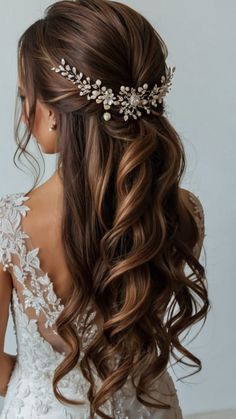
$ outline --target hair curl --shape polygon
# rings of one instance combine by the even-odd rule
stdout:
[[[201,361],[180,343],[180,334],[201,319],[206,320],[209,303],[204,268],[192,251],[199,238],[199,231],[193,215],[184,202],[180,185],[185,168],[185,153],[180,137],[164,114],[164,103],[160,103],[150,115],[143,115],[141,119],[125,121],[115,109],[109,123],[103,120],[103,106],[78,95],[78,89],[62,77],[49,70],[63,57],[94,80],[99,79],[116,92],[122,84],[137,87],[145,84],[154,85],[166,71],[167,48],[162,38],[142,15],[126,5],[110,0],[81,0],[77,1],[59,1],[48,7],[45,17],[32,24],[20,37],[18,45],[18,69],[29,99],[29,125],[21,141],[19,134],[20,118],[15,129],[16,140],[20,154],[31,155],[26,149],[31,136],[37,97],[54,108],[58,118],[58,167],[62,167],[62,180],[64,188],[64,199],[62,232],[65,254],[73,280],[74,291],[56,323],[58,332],[69,345],[71,351],[55,372],[53,386],[55,395],[60,401],[75,404],[81,403],[66,398],[58,392],[57,383],[77,364],[82,346],[72,323],[77,316],[84,313],[89,302],[93,301],[101,326],[80,362],[81,371],[91,385],[88,396],[91,406],[91,418],[96,413],[105,418],[109,417],[98,409],[117,390],[123,385],[129,375],[138,380],[136,397],[142,404],[161,407],[141,399],[141,394],[148,394],[149,385],[164,371],[172,354],[178,362],[185,363],[175,355],[175,349],[188,358],[201,370]],[[103,383],[96,394],[89,361],[92,361]],[[114,371],[110,362],[118,356],[120,361]],[[187,266],[193,271],[188,276],[183,268]]]

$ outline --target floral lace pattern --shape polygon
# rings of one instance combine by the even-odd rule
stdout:
[[[40,269],[40,263],[37,255],[39,250],[38,248],[28,251],[26,250],[25,239],[30,237],[26,233],[21,230],[21,216],[25,216],[27,211],[31,208],[21,204],[29,198],[19,193],[17,194],[9,194],[0,199],[0,241],[1,245],[0,252],[0,261],[3,265],[3,269],[8,271],[11,266],[14,275],[18,282],[23,288],[24,301],[25,309],[31,307],[35,310],[37,317],[42,311],[46,318],[45,324],[45,328],[52,327],[60,313],[64,308],[64,306],[56,295],[53,289],[53,285],[49,278],[47,273],[42,276],[37,276],[37,269]],[[16,254],[19,260],[19,265],[11,262],[12,254]],[[30,287],[25,284],[29,273],[31,277]]]
[[[39,324],[39,319],[44,319],[45,327],[52,330],[53,334],[58,335],[54,326],[55,322],[64,307],[54,291],[52,282],[47,273],[42,272],[38,255],[39,248],[27,250],[26,239],[30,237],[21,228],[21,217],[26,215],[30,208],[23,204],[29,198],[22,193],[4,195],[0,200],[0,262],[4,268],[13,274],[17,285],[12,291],[11,310],[17,345],[17,360],[9,382],[0,419],[35,419],[39,418],[56,419],[90,419],[90,409],[87,394],[89,386],[78,366],[69,372],[58,384],[58,388],[63,395],[68,398],[84,401],[83,405],[77,406],[61,404],[53,394],[52,379],[56,368],[63,360],[65,352],[61,353],[55,350],[50,342],[40,333]],[[174,385],[171,377],[167,372],[157,382],[158,396],[162,395],[161,400],[171,405],[171,410],[148,408],[137,401],[131,381],[129,376],[124,386],[113,395],[112,399],[106,402],[100,409],[105,413],[115,419],[182,419],[182,415]],[[97,327],[95,323],[83,338],[83,349],[93,337]],[[75,322],[79,336],[83,318],[80,323]],[[100,380],[95,373],[95,385],[100,386]],[[29,316],[28,311],[33,309],[34,315]],[[92,318],[96,314],[92,313]]]

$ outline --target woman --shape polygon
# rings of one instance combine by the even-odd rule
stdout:
[[[0,237],[1,377],[0,381],[1,393],[5,398],[1,419],[27,418],[130,418],[181,419],[182,414],[173,381],[167,370],[171,354],[179,362],[183,362],[176,354],[177,350],[201,369],[201,361],[182,344],[179,335],[196,322],[206,318],[209,305],[205,271],[199,260],[205,233],[203,208],[197,196],[179,186],[185,167],[185,154],[181,139],[166,117],[163,99],[170,89],[174,70],[166,67],[167,49],[161,37],[144,17],[126,5],[110,0],[59,1],[47,8],[46,16],[32,24],[20,37],[18,47],[18,80],[22,109],[16,128],[17,149],[26,156],[28,143],[32,134],[45,154],[58,153],[57,167],[52,177],[42,185],[25,192],[4,195],[0,201]],[[17,356],[4,353],[4,342],[10,304],[17,341]],[[20,140],[19,132],[21,120],[26,126],[25,135]]]

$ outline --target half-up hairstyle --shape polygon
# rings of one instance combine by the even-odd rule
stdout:
[[[164,102],[160,103],[149,115],[144,112],[140,119],[124,121],[117,109],[111,109],[112,118],[109,122],[103,120],[104,106],[79,95],[78,87],[50,69],[58,65],[62,57],[95,82],[98,78],[116,93],[122,85],[138,88],[145,83],[152,87],[156,83],[161,84],[161,76],[166,73],[167,48],[161,37],[144,17],[125,4],[107,0],[83,0],[79,1],[59,1],[48,7],[45,17],[32,24],[20,37],[18,47],[19,73],[29,100],[29,123],[26,133],[20,141],[19,135],[20,119],[16,125],[16,139],[20,153],[29,154],[26,149],[32,133],[37,97],[53,108],[57,116],[58,144],[59,157],[57,163],[61,170],[64,193],[62,236],[66,259],[73,279],[73,292],[56,324],[58,332],[72,349],[54,373],[53,388],[59,401],[76,404],[57,392],[57,385],[61,378],[77,365],[81,351],[81,343],[73,324],[78,315],[85,313],[87,305],[92,302],[100,326],[78,366],[91,385],[88,393],[92,419],[96,413],[105,418],[109,417],[98,409],[131,376],[136,387],[138,400],[144,404],[163,408],[161,404],[149,403],[141,396],[147,394],[150,386],[166,368],[171,356],[185,365],[176,352],[192,361],[198,372],[201,368],[201,361],[180,342],[180,334],[202,319],[206,320],[209,303],[204,267],[199,261],[194,249],[200,238],[199,230],[193,214],[188,208],[180,185],[185,168],[185,154],[181,139],[165,115]],[[91,361],[102,381],[101,389],[95,391],[91,367]],[[115,358],[119,360],[115,369],[112,362]]]

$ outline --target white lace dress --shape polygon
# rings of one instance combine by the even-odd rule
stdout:
[[[58,348],[63,348],[63,341],[56,331],[54,323],[64,307],[61,301],[54,292],[53,284],[48,275],[40,267],[40,261],[38,256],[39,248],[32,248],[30,237],[21,228],[21,217],[26,215],[30,208],[24,204],[29,198],[23,193],[15,193],[6,195],[0,198],[0,263],[11,273],[13,282],[12,298],[10,307],[14,323],[17,347],[17,358],[6,392],[3,409],[0,415],[0,419],[90,419],[89,403],[86,397],[89,385],[78,368],[74,368],[59,382],[58,386],[62,394],[67,397],[78,400],[85,400],[85,404],[78,406],[60,403],[54,395],[52,385],[53,372],[65,356],[65,351],[59,351]],[[174,383],[169,373],[167,371],[157,380],[155,389],[160,392],[155,395],[158,399],[171,405],[171,410],[148,408],[138,402],[130,380],[118,391],[114,394],[113,398],[105,403],[101,408],[103,412],[116,419],[183,419]],[[82,348],[86,347],[96,330],[95,324],[86,337],[83,337]],[[95,375],[95,381],[99,387],[99,378]],[[79,335],[79,324],[76,323]],[[95,315],[92,311],[91,316]]]

